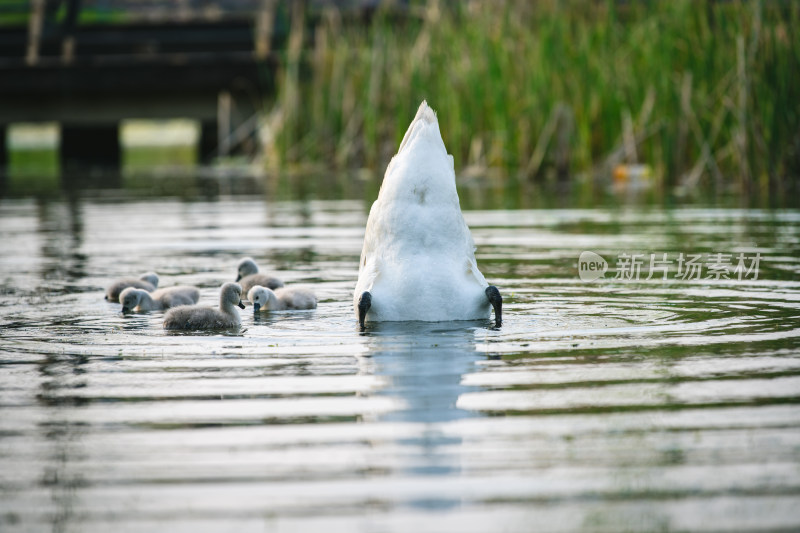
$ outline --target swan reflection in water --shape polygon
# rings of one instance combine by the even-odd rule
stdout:
[[[395,442],[408,451],[400,456],[405,458],[394,475],[403,476],[457,476],[462,468],[458,449],[463,440],[449,431],[446,424],[481,414],[457,408],[457,402],[462,393],[474,391],[474,387],[462,385],[463,376],[476,370],[477,363],[487,356],[476,349],[476,333],[491,329],[490,320],[443,322],[384,322],[371,324],[363,334],[368,337],[368,352],[372,359],[371,373],[385,378],[386,386],[378,393],[398,398],[403,408],[377,416],[378,421],[420,425],[420,429],[412,438],[401,437]],[[452,495],[440,495],[435,498],[429,498],[408,502],[411,506],[426,508],[444,508],[460,505],[461,499]]]

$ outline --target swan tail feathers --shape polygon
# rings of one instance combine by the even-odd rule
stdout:
[[[374,258],[366,262],[362,271],[359,277],[359,286],[365,291],[372,291],[375,282],[379,274],[378,258]],[[363,278],[363,284],[361,281]]]

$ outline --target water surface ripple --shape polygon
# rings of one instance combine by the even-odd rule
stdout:
[[[400,531],[564,531],[797,530],[800,520],[800,212],[690,208],[674,209],[467,211],[481,270],[506,296],[505,324],[496,330],[490,321],[375,325],[359,333],[351,306],[366,213],[360,201],[277,203],[232,198],[206,202],[76,199],[69,201],[3,201],[0,206],[0,523],[2,531]],[[220,283],[234,279],[237,259],[249,254],[289,283],[311,285],[320,297],[319,309],[255,317],[248,307],[240,331],[208,334],[165,334],[160,312],[124,316],[102,297],[104,285],[117,276],[156,270],[163,285],[199,285],[203,304],[215,304]],[[665,278],[613,280],[620,254],[652,254],[730,254],[760,255],[758,279],[678,279],[674,263]],[[586,249],[602,255],[612,267],[603,280],[580,281],[577,258]]]

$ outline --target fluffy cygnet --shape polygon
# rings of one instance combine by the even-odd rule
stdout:
[[[284,286],[284,283],[279,279],[270,275],[259,273],[259,268],[252,258],[247,257],[240,261],[237,268],[237,277],[236,281],[241,284],[243,290],[243,294],[247,295],[252,287],[259,285],[272,289],[276,289]]]
[[[256,285],[248,293],[248,298],[253,304],[255,312],[263,311],[284,310],[313,309],[317,307],[317,300],[314,294],[310,290],[302,288],[279,288],[274,291],[268,288]]]
[[[153,272],[148,272],[137,278],[122,278],[115,281],[106,289],[105,299],[111,302],[119,302],[119,297],[121,292],[128,287],[132,287],[145,290],[152,293],[157,288],[159,280],[158,275]]]
[[[122,312],[141,311],[162,310],[184,305],[192,305],[198,302],[200,295],[198,288],[190,286],[175,286],[171,287],[159,289],[151,293],[144,290],[131,287],[127,288],[120,293],[119,299],[122,304]]]
[[[165,329],[174,330],[230,329],[239,327],[241,323],[239,313],[236,307],[245,308],[241,301],[242,290],[240,284],[229,282],[221,287],[219,308],[214,308],[195,305],[174,307],[166,312],[163,325]]]

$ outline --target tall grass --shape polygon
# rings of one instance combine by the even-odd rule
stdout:
[[[796,184],[800,163],[800,7],[794,1],[709,1],[599,2],[506,0],[412,4],[407,17],[397,17],[389,4],[378,10],[368,25],[346,21],[336,9],[326,9],[310,31],[296,24],[294,38],[314,43],[302,53],[297,45],[287,52],[279,96],[272,115],[275,133],[268,150],[271,164],[284,169],[310,164],[339,169],[366,168],[382,173],[420,102],[424,99],[437,111],[445,143],[455,158],[457,171],[533,181],[583,176],[606,179],[615,165],[635,162],[649,164],[663,187],[691,189],[700,186],[778,193],[789,184]]]

